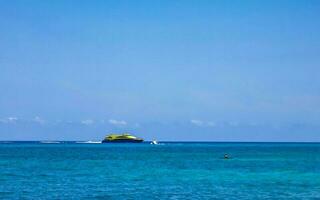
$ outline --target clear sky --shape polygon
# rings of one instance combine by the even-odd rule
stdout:
[[[320,141],[320,1],[292,1],[230,1],[198,0],[162,1],[116,0],[65,1],[3,0],[0,3],[0,140],[77,140],[100,139],[109,132],[127,131],[147,139],[170,140],[234,141]]]

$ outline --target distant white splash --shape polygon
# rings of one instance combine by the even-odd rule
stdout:
[[[158,145],[158,142],[155,140],[153,140],[150,144],[154,145]]]
[[[58,144],[62,142],[57,141],[40,141],[40,143],[49,144]]]
[[[80,141],[75,143],[89,144],[99,144],[103,142],[100,141]]]
[[[164,145],[164,143],[160,143],[155,140],[153,140],[153,142],[152,140],[150,144],[153,145]]]

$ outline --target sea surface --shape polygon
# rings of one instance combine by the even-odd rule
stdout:
[[[320,199],[320,143],[178,143],[172,143],[164,142],[159,145],[152,145],[148,143],[136,144],[90,144],[70,142],[62,142],[58,143],[50,142],[1,142],[0,147],[0,199],[238,199]],[[222,159],[225,153],[229,153],[230,159]]]

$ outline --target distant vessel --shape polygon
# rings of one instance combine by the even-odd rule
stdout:
[[[107,136],[106,136],[104,140],[103,139],[102,143],[138,143],[143,142],[143,139],[135,137],[135,136],[128,134],[111,134]]]

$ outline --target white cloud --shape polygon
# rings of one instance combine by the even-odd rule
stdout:
[[[33,121],[40,124],[44,124],[46,121],[38,116],[37,116],[31,121]]]
[[[191,122],[191,123],[197,126],[203,126],[204,124],[204,122],[200,120],[196,120],[194,119],[189,121]]]
[[[19,119],[16,117],[8,117],[8,119],[7,117],[8,121],[13,122],[17,121]]]
[[[120,126],[124,126],[127,125],[127,122],[123,120],[118,120],[110,119],[108,122],[111,124]]]
[[[240,125],[239,122],[235,121],[233,121],[229,122],[230,127],[231,126],[234,126],[235,127]]]
[[[215,124],[217,123],[213,122],[209,121],[211,122],[207,122],[207,125],[213,127],[217,125]]]
[[[9,118],[1,119],[0,118],[0,123],[17,123],[15,122],[19,119],[16,117],[7,117]]]
[[[134,127],[137,128],[141,127],[140,126],[140,124],[139,123],[135,123]]]
[[[82,124],[86,125],[90,125],[94,123],[94,121],[90,119],[85,120],[81,121]]]
[[[216,123],[211,121],[204,121],[193,119],[194,120],[190,120],[190,123],[197,126],[206,127],[212,127],[216,126]]]

